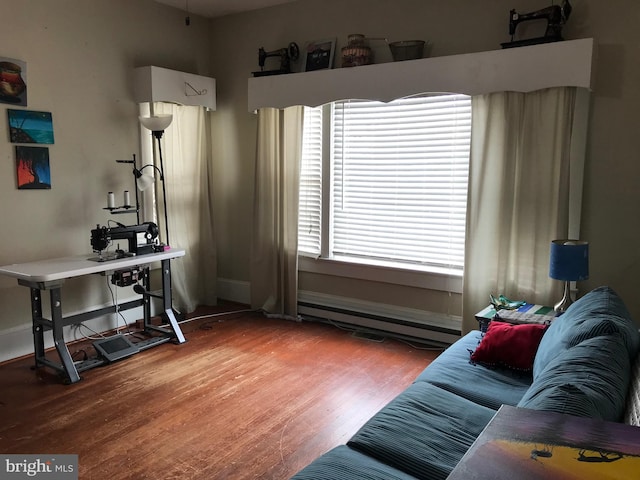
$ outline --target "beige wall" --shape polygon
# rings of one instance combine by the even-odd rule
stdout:
[[[0,173],[0,218],[2,222],[0,265],[89,251],[89,228],[110,218],[102,209],[108,189],[118,192],[130,186],[130,171],[114,162],[139,151],[136,104],[132,100],[131,74],[134,67],[149,64],[217,77],[218,110],[213,115],[216,181],[215,208],[220,278],[248,284],[252,209],[256,117],[247,112],[247,78],[258,68],[257,50],[262,45],[269,51],[296,41],[302,48],[307,40],[336,37],[339,51],[350,32],[394,40],[420,38],[432,41],[431,56],[491,50],[507,39],[508,10],[530,11],[549,3],[538,0],[447,1],[431,0],[309,0],[208,21],[192,15],[191,27],[185,27],[183,13],[148,0],[0,0],[12,13],[0,31],[0,56],[27,61],[29,90],[29,109],[53,112],[56,142],[50,149],[53,188],[49,191],[20,191],[16,190],[14,146],[8,140],[5,103],[0,108]],[[637,132],[640,76],[640,3],[629,1],[572,0],[574,11],[564,33],[567,39],[593,37],[599,46],[596,85],[592,104],[587,159],[582,237],[591,242],[591,277],[582,289],[608,283],[622,295],[635,317],[640,319],[640,297],[636,292],[636,272],[640,256],[634,247],[640,228],[637,220],[640,137]],[[369,282],[328,279],[319,275],[302,275],[301,286],[309,290],[455,314],[461,312],[458,296]],[[28,289],[17,287],[14,280],[0,276],[0,332],[30,325]],[[110,301],[102,276],[74,282],[63,293],[70,310]],[[391,60],[382,44],[376,50],[379,61]]]
[[[215,116],[217,187],[216,200],[219,277],[242,281],[249,281],[250,226],[256,117],[247,112],[247,78],[258,68],[257,49],[261,46],[268,50],[284,47],[293,40],[303,47],[306,41],[334,37],[338,40],[338,53],[350,33],[362,33],[370,37],[386,37],[391,40],[424,39],[432,41],[431,56],[437,56],[499,49],[501,42],[508,41],[508,21],[510,8],[525,13],[546,6],[549,2],[534,0],[451,1],[425,0],[302,0],[295,3],[214,20],[212,26],[213,75],[217,78],[219,106]],[[638,151],[639,145],[637,110],[640,105],[640,55],[640,3],[629,1],[572,0],[573,13],[563,32],[568,39],[594,37],[598,48],[596,87],[592,100],[586,171],[582,237],[591,242],[591,277],[581,285],[583,291],[607,283],[620,293],[636,318],[640,319],[640,297],[636,292],[636,271],[640,258],[640,250],[633,246],[640,230],[636,215],[640,200]],[[317,275],[302,275],[300,288],[447,313],[460,314],[459,297],[436,293],[340,279],[324,278]],[[375,50],[380,61],[391,60],[383,45]]]
[[[115,159],[126,159],[139,152],[139,135],[136,105],[133,100],[132,79],[134,67],[151,64],[208,75],[210,66],[208,20],[192,16],[192,27],[185,28],[183,13],[148,0],[0,0],[4,17],[0,31],[0,57],[19,59],[27,63],[28,109],[52,112],[55,144],[49,146],[52,190],[23,191],[16,188],[14,145],[9,142],[6,108],[12,108],[9,104],[0,103],[0,213],[2,237],[0,241],[0,265],[91,251],[90,230],[97,223],[105,224],[110,217],[104,210],[107,190],[117,192],[120,201],[122,190],[133,188],[130,168],[115,163]],[[0,277],[0,332],[30,325],[29,291],[7,277]],[[103,277],[92,277],[70,282],[63,292],[66,310],[75,311],[111,300]],[[135,223],[135,216],[120,216],[117,221]]]

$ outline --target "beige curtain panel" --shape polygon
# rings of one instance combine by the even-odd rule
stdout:
[[[213,210],[213,175],[210,140],[210,121],[204,107],[161,103],[154,103],[154,114],[173,114],[173,120],[161,138],[164,166],[170,240],[171,246],[185,250],[187,255],[172,263],[172,285],[175,305],[182,312],[192,312],[199,305],[215,305],[217,301],[216,291],[217,271]],[[146,218],[149,201],[155,206],[155,220],[159,225],[161,233],[164,232],[164,205],[162,201],[162,187],[158,174],[153,196],[144,195]],[[143,130],[143,159],[146,152],[152,152],[150,142],[151,136],[149,130]],[[160,169],[157,151],[152,160]],[[152,168],[146,168],[143,174],[155,174]],[[149,115],[147,106],[141,114]]]
[[[472,130],[463,290],[463,334],[478,327],[473,315],[489,304],[489,294],[502,294],[515,299],[525,299],[529,302],[548,305],[561,295],[559,284],[548,277],[550,242],[556,238],[566,238],[568,231],[570,179],[570,149],[576,88],[552,88],[529,93],[504,92],[475,96],[472,101]]]
[[[283,109],[266,108],[258,110],[258,123],[255,177],[255,187],[251,268],[251,306],[268,314],[286,318],[297,319],[298,266],[297,257],[297,244],[300,161],[302,150],[302,136],[304,112],[303,107],[296,106]]]

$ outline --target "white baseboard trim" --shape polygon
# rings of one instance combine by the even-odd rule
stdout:
[[[245,281],[241,281],[222,278],[217,278],[217,297],[221,299],[238,303],[249,305],[251,304],[251,296],[250,283]]]
[[[460,338],[462,317],[391,305],[305,291],[300,291],[298,295],[298,312],[304,318],[305,316],[353,325],[365,330],[371,330],[388,333],[404,337],[416,338],[448,344],[452,343]]]
[[[27,355],[33,355],[34,349],[31,319],[28,323],[0,331],[0,363]],[[124,323],[131,324],[142,318],[142,312],[141,307],[120,312],[124,318],[124,321],[121,316],[116,317],[114,313],[82,322],[93,331],[102,333],[124,328]],[[112,304],[96,305],[83,311],[71,312],[65,312],[65,317],[81,313],[85,313],[92,310],[110,306]],[[65,341],[70,342],[75,340],[72,327],[68,326],[63,329]],[[54,347],[51,331],[44,331],[45,349]],[[139,296],[126,299],[119,299],[120,304],[139,299]],[[83,329],[82,333],[86,335],[97,336],[87,329]],[[78,340],[85,338],[79,332],[76,336]],[[152,301],[152,315],[154,315],[154,306]]]
[[[452,343],[460,337],[462,317],[397,306],[307,291],[300,291],[298,296],[299,312],[301,316],[337,322],[355,326],[362,329],[390,333],[398,336],[423,339],[448,344]],[[32,327],[30,323],[0,331],[0,362],[6,361],[33,353],[33,344]],[[251,303],[250,286],[249,282],[218,278],[217,283],[218,298],[247,305]],[[83,322],[94,331],[102,333],[124,327],[122,318],[117,319],[111,314]],[[143,316],[137,308],[121,312],[128,324],[134,323]],[[63,328],[66,341],[73,341],[72,326]],[[54,346],[50,333],[45,332],[45,348],[50,348]],[[109,305],[99,305],[84,311],[105,307]],[[85,312],[64,312],[66,316]],[[136,298],[118,300],[121,304]],[[152,315],[155,309],[152,301]]]
[[[27,355],[32,355],[34,351],[31,318],[27,322],[18,326],[0,331],[0,363]],[[248,282],[220,278],[217,280],[218,298],[244,304],[250,304],[251,300],[250,291],[250,283]],[[117,322],[113,314],[82,322],[98,333],[108,332],[125,326],[121,317]],[[134,323],[142,318],[142,311],[137,308],[121,312],[128,324]],[[65,317],[109,306],[105,304],[92,307],[82,311],[64,313]],[[45,332],[45,349],[54,347],[53,339],[50,332]],[[64,328],[64,338],[68,341],[74,340],[72,326]],[[122,298],[117,300],[122,304],[140,298],[136,296],[131,298]],[[152,316],[160,309],[160,305],[154,305],[156,301],[152,300]],[[84,334],[90,334],[89,330],[84,329]]]

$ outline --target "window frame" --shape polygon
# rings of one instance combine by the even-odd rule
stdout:
[[[331,216],[333,196],[332,160],[333,148],[333,138],[332,123],[334,105],[333,102],[322,106],[322,126],[323,132],[331,132],[322,136],[322,198],[320,244],[320,253],[317,257],[305,252],[299,252],[299,270],[303,272],[394,284],[458,293],[462,293],[463,270],[429,265],[395,262],[368,258],[364,259],[331,255]]]

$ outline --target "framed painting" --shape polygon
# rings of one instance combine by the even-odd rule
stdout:
[[[52,119],[52,114],[49,112],[42,112],[36,111],[7,109],[10,135],[10,139],[12,143],[54,144],[54,137]]]
[[[334,39],[329,39],[327,40],[322,40],[309,42],[306,47],[303,67],[304,71],[311,71],[332,68],[334,59],[336,40]]]
[[[17,186],[19,190],[38,189],[51,189],[51,176],[49,158],[49,149],[44,147],[16,146],[16,164]]]
[[[582,479],[636,479],[640,468],[640,428],[616,422],[607,422],[594,418],[584,418],[571,415],[503,405],[447,478],[451,480],[497,480]]]
[[[27,92],[26,69],[26,63],[20,60],[0,57],[0,103],[5,103],[22,106],[27,106]]]

